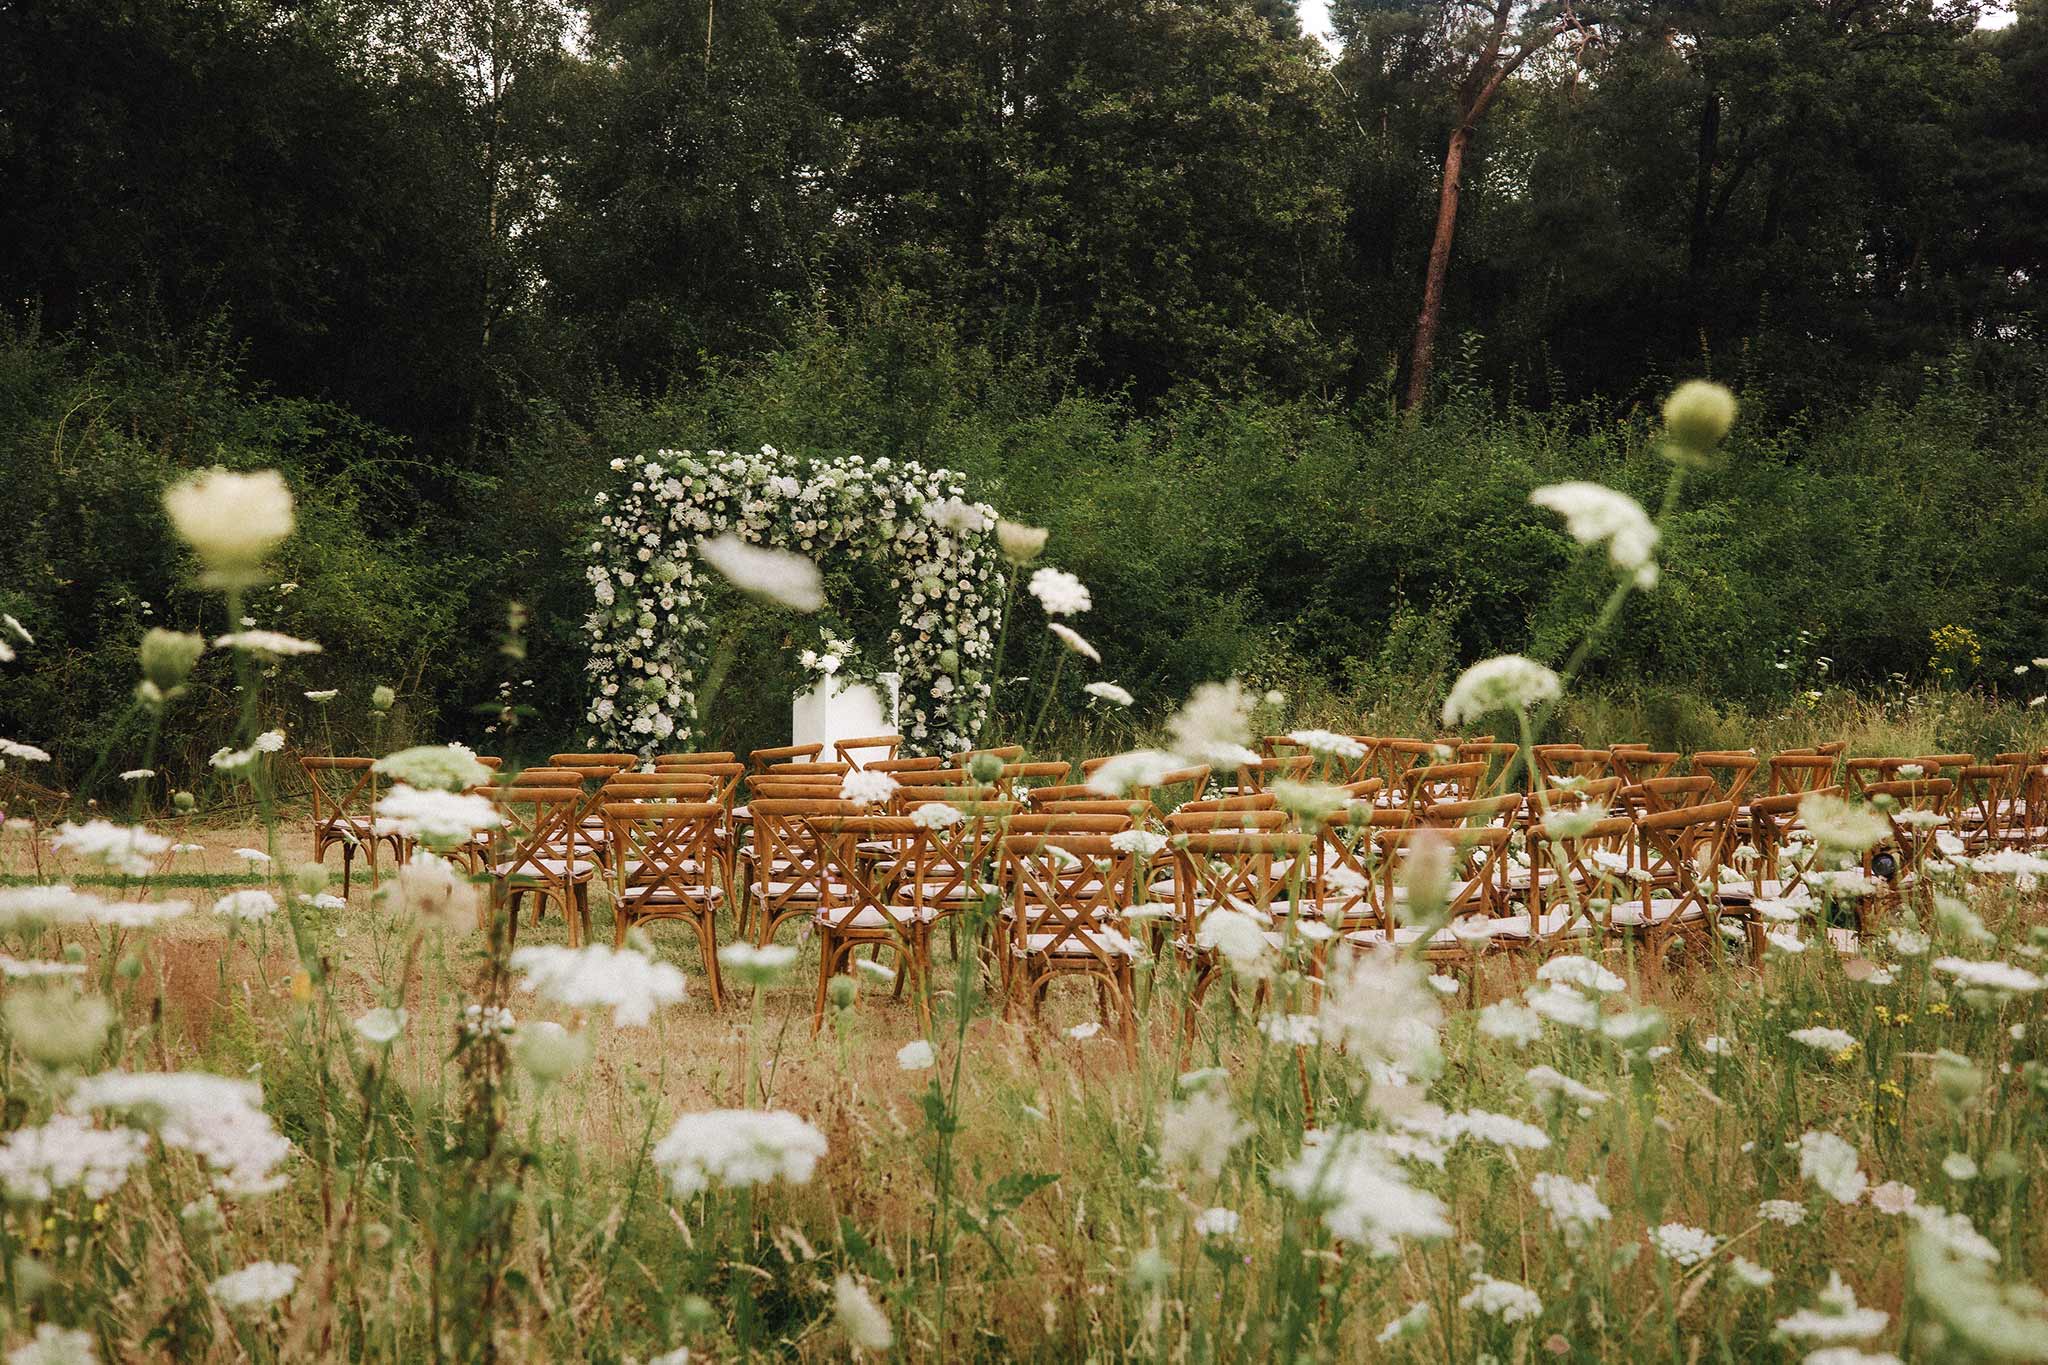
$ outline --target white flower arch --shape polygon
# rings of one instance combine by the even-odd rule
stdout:
[[[901,683],[905,752],[955,752],[969,747],[988,706],[1002,578],[992,507],[965,502],[963,475],[918,464],[852,456],[804,460],[764,446],[755,454],[663,450],[637,464],[613,460],[623,486],[595,496],[600,520],[587,573],[597,604],[586,620],[594,696],[585,715],[600,742],[643,752],[689,745],[697,723],[695,690],[705,668],[710,623],[703,613],[707,569],[691,551],[695,541],[728,532],[752,543],[791,550],[821,562],[836,554],[885,561],[901,612],[888,640]]]

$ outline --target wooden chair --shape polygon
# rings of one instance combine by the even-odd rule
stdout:
[[[1456,761],[1462,763],[1480,762],[1486,765],[1485,775],[1477,787],[1478,795],[1500,795],[1508,790],[1511,777],[1515,775],[1520,748],[1518,743],[1490,741],[1467,741],[1456,746]],[[1527,781],[1527,772],[1520,774],[1524,786]]]
[[[501,840],[492,843],[486,861],[493,888],[493,904],[505,903],[510,915],[508,929],[515,938],[520,900],[530,895],[534,900],[533,920],[537,925],[549,901],[559,906],[567,923],[569,946],[580,947],[589,930],[588,885],[601,866],[581,829],[582,792],[579,786],[514,785],[471,788],[472,793],[492,799],[504,821]]]
[[[850,763],[857,767],[868,767],[870,760],[854,757],[858,753],[874,750],[882,751],[877,756],[881,761],[894,760],[904,739],[899,733],[842,739],[833,744],[835,758],[840,761]]]
[[[1493,940],[1541,959],[1590,947],[1597,952],[1613,904],[1634,897],[1637,836],[1635,822],[1626,816],[1610,816],[1575,834],[1552,833],[1540,824],[1532,825],[1527,835],[1532,877],[1528,913],[1503,917],[1494,927]]]
[[[1013,1006],[1020,989],[1030,999],[1035,1019],[1053,979],[1076,974],[1096,981],[1099,1010],[1134,1053],[1136,1045],[1135,966],[1143,949],[1115,924],[1130,894],[1134,873],[1134,855],[1116,848],[1109,835],[1005,833],[1000,842],[1000,880],[1008,891],[1009,951],[1005,981],[1006,1014]]]
[[[767,946],[784,923],[812,915],[821,905],[831,903],[836,893],[831,871],[815,845],[808,822],[814,819],[855,817],[862,813],[856,806],[834,798],[763,798],[750,801],[753,841],[738,852],[742,879],[746,882],[750,921],[758,917],[757,943]]]
[[[1615,775],[1627,786],[1635,786],[1651,780],[1667,778],[1672,775],[1681,757],[1680,753],[1673,751],[1652,751],[1646,747],[1614,746],[1610,751],[1610,764]]]
[[[1222,909],[1246,915],[1259,924],[1270,948],[1278,953],[1290,942],[1289,925],[1297,913],[1308,913],[1314,923],[1322,924],[1323,891],[1315,879],[1314,838],[1300,832],[1266,829],[1186,833],[1170,845],[1174,898],[1175,948],[1192,973],[1183,1020],[1184,1048],[1193,1035],[1197,1017],[1222,965],[1218,953],[1198,943],[1204,919]],[[1312,940],[1293,937],[1295,943],[1308,946],[1310,968],[1318,960]]]
[[[1459,802],[1473,799],[1486,776],[1488,765],[1484,762],[1414,765],[1402,773],[1397,786],[1397,804],[1412,811],[1447,802]]]
[[[754,772],[764,771],[777,764],[795,761],[804,762],[815,761],[824,749],[822,742],[806,744],[770,747],[752,750],[749,754],[749,765]]]
[[[2023,818],[2021,788],[2026,768],[2021,764],[1995,763],[1982,765],[1968,765],[1957,770],[1953,809],[1957,832],[1968,854],[1977,855],[2013,845],[2014,824]]]
[[[922,1034],[930,1035],[931,1019],[928,983],[930,963],[929,940],[934,913],[917,898],[923,884],[922,877],[890,878],[886,873],[907,863],[917,865],[928,855],[927,832],[907,816],[816,814],[801,817],[822,874],[820,898],[811,913],[820,941],[819,983],[814,1008],[813,1033],[822,1027],[830,978],[848,969],[856,952],[863,947],[893,951],[899,960],[899,983],[908,985],[918,1008]],[[870,851],[878,842],[889,846],[892,856],[878,860]],[[911,899],[902,900],[899,888],[907,888]]]
[[[1835,775],[1839,764],[1836,756],[1813,753],[1784,752],[1773,755],[1769,762],[1768,796],[1801,795],[1837,785]]]
[[[868,771],[887,773],[901,780],[907,780],[907,776],[941,770],[945,767],[944,760],[934,755],[909,757],[895,757],[868,761],[862,766]]]
[[[1746,921],[1752,958],[1761,958],[1761,935],[1746,911],[1732,906],[1725,911],[1719,896],[1719,871],[1732,839],[1733,804],[1719,802],[1648,814],[1637,822],[1643,870],[1636,903],[1611,909],[1609,923],[1640,940],[1645,973],[1654,976],[1661,974],[1664,954],[1672,942],[1688,934],[1718,946],[1720,925],[1724,915]]]
[[[1415,848],[1423,841],[1448,842],[1452,852],[1452,875],[1447,894],[1448,922],[1431,933],[1421,953],[1427,963],[1468,969],[1468,986],[1476,992],[1476,964],[1490,945],[1494,926],[1509,910],[1507,876],[1511,830],[1502,825],[1468,825],[1447,829],[1415,827],[1377,829],[1374,858],[1379,882],[1377,894],[1382,920],[1378,925],[1349,930],[1333,941],[1352,950],[1377,951],[1390,947],[1406,951],[1423,937],[1429,926],[1413,923],[1409,910],[1409,890],[1402,877]]]
[[[1689,771],[1695,775],[1705,775],[1714,779],[1717,788],[1714,800],[1732,802],[1740,809],[1749,785],[1760,765],[1760,760],[1753,752],[1737,751],[1701,751],[1692,755],[1689,761]]]
[[[717,957],[716,916],[727,895],[724,831],[725,808],[715,802],[608,800],[601,809],[608,826],[608,867],[614,895],[615,917],[614,948],[622,945],[631,926],[658,920],[683,920],[696,933],[714,1009],[722,1006],[722,988]]]
[[[587,769],[592,768],[608,768],[615,771],[638,766],[642,760],[638,755],[622,753],[562,753],[551,755],[548,761],[551,766],[557,767]]]
[[[374,887],[380,882],[375,850],[380,842],[390,846],[394,862],[403,862],[406,854],[406,838],[396,833],[378,833],[375,828],[377,779],[372,758],[301,755],[299,762],[307,780],[310,801],[314,862],[323,862],[327,849],[339,846],[343,854],[343,895],[349,891],[352,860],[360,850],[366,855]]]

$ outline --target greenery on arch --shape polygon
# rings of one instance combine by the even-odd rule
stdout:
[[[989,706],[1003,578],[991,507],[966,501],[964,475],[914,462],[847,456],[807,459],[764,446],[752,454],[663,450],[638,464],[614,460],[621,486],[595,495],[599,519],[586,572],[596,603],[586,620],[592,693],[586,716],[598,741],[641,751],[685,748],[693,742],[714,624],[705,592],[716,577],[692,551],[699,541],[728,533],[750,543],[794,551],[825,564],[842,555],[882,564],[899,609],[887,642],[900,683],[905,751],[952,752],[969,747]]]

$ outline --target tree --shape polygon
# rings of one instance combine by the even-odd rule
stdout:
[[[1443,296],[1458,215],[1466,153],[1478,125],[1500,95],[1507,81],[1530,60],[1567,35],[1576,35],[1582,46],[1591,39],[1590,30],[1577,14],[1572,0],[1548,0],[1531,6],[1522,0],[1444,0],[1437,12],[1438,33],[1447,50],[1471,54],[1450,64],[1456,91],[1456,115],[1443,157],[1438,208],[1415,330],[1405,408],[1417,410],[1427,395],[1443,307]]]

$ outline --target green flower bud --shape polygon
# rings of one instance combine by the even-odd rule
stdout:
[[[1690,380],[1680,385],[1666,400],[1663,411],[1666,437],[1686,450],[1698,454],[1708,453],[1725,438],[1736,419],[1738,408],[1737,399],[1725,386],[1706,380]]]
[[[850,1008],[854,1003],[858,993],[857,982],[849,975],[839,974],[829,979],[827,986],[827,999],[834,1009],[842,1010]]]
[[[540,1084],[552,1083],[580,1067],[589,1057],[590,1047],[583,1033],[571,1033],[560,1024],[549,1021],[540,1021],[522,1026],[512,1051],[520,1064]]]
[[[395,706],[396,698],[395,692],[389,685],[378,685],[372,691],[370,701],[371,709],[376,712],[387,712]]]
[[[181,813],[191,813],[196,807],[196,798],[190,791],[181,790],[174,793],[172,797],[173,806]]]
[[[971,778],[976,782],[985,786],[994,784],[1002,776],[1003,761],[994,754],[983,753],[975,756],[969,762],[968,771]]]
[[[31,1059],[51,1069],[82,1067],[93,1061],[113,1021],[112,1009],[97,995],[76,995],[65,989],[12,992],[0,1010],[16,1045]]]
[[[329,883],[329,872],[322,863],[309,861],[297,865],[293,873],[293,886],[303,897],[310,898],[322,893]]]
[[[949,648],[939,652],[936,661],[939,671],[944,674],[951,675],[958,671],[960,663],[960,657],[957,651]]]
[[[139,651],[142,671],[146,679],[166,697],[174,695],[190,675],[205,647],[204,638],[195,634],[152,628],[144,634]]]
[[[143,969],[142,957],[134,953],[126,953],[118,960],[115,971],[124,980],[133,981],[139,978]]]
[[[1003,555],[1012,563],[1020,566],[1036,560],[1044,550],[1049,534],[1048,530],[1000,519],[996,525],[997,538]]]

